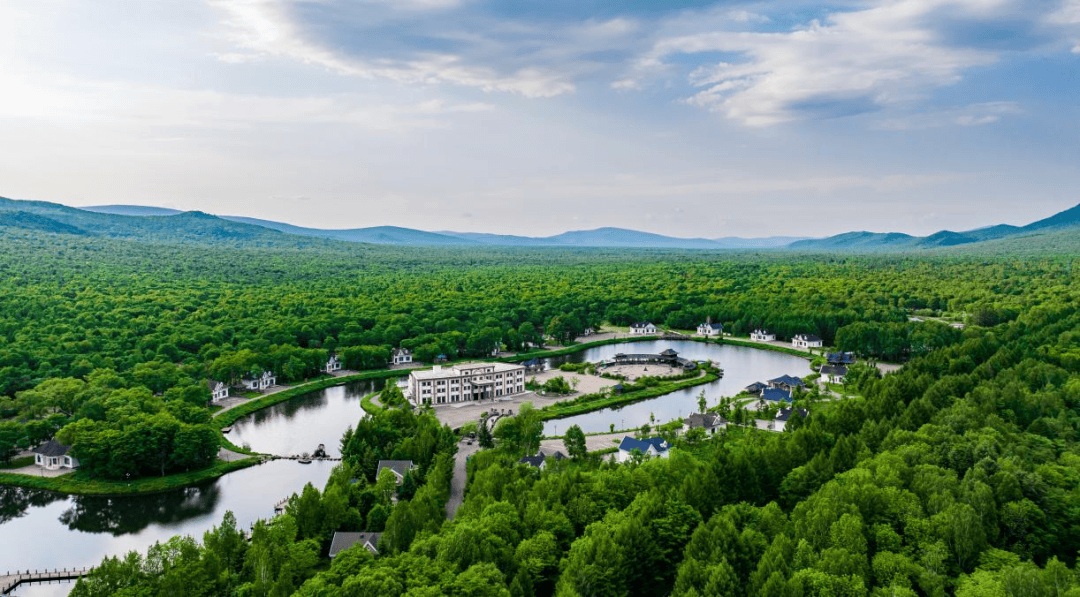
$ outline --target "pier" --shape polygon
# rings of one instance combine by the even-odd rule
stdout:
[[[0,594],[6,595],[16,588],[19,584],[31,582],[41,582],[71,580],[76,580],[89,573],[93,569],[89,568],[67,570],[67,569],[50,571],[46,570],[42,571],[37,570],[31,571],[16,571],[13,573],[9,571],[4,575],[0,577]]]

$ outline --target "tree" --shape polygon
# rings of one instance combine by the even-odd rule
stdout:
[[[572,458],[579,459],[585,457],[588,452],[585,435],[581,428],[577,425],[571,425],[567,430],[564,439],[564,444],[568,455]]]

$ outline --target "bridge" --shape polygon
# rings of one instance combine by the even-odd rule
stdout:
[[[0,594],[6,595],[16,588],[19,584],[31,582],[41,582],[69,580],[76,580],[89,573],[92,568],[84,568],[80,569],[55,569],[51,571],[46,570],[22,571],[8,572],[4,575],[0,575]]]

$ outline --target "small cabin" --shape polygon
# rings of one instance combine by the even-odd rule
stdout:
[[[720,337],[723,333],[723,328],[722,324],[716,323],[707,322],[700,324],[697,328],[697,334],[708,338],[711,337]]]
[[[397,348],[393,350],[391,362],[394,365],[413,363],[413,356],[411,351],[405,348]]]
[[[792,339],[792,346],[796,348],[819,348],[823,346],[823,342],[821,338],[814,335],[806,334],[797,334]]]
[[[208,386],[212,397],[211,402],[218,402],[229,397],[229,386],[224,383],[213,380],[208,380]]]
[[[655,457],[662,458],[668,458],[670,446],[667,441],[660,437],[656,437],[645,439],[637,439],[629,436],[625,436],[620,444],[616,458],[616,462],[626,462],[632,459],[633,453],[636,450],[646,457],[651,458]]]
[[[340,370],[343,368],[340,359],[335,355],[331,355],[325,365],[323,371],[327,373],[332,373]]]
[[[653,335],[657,333],[657,329],[654,324],[647,322],[641,322],[637,323],[631,324],[630,329],[630,334],[645,335]]]
[[[757,329],[750,333],[750,338],[752,341],[767,342],[772,342],[776,340],[776,334],[766,329]]]
[[[51,439],[32,451],[35,456],[35,464],[47,470],[58,470],[64,468],[73,469],[79,467],[79,461],[70,454],[71,446],[65,445],[53,439]]]
[[[272,386],[276,385],[276,377],[269,371],[264,371],[262,374],[256,377],[246,377],[241,380],[242,385],[249,390],[255,390],[259,391],[264,390]]]

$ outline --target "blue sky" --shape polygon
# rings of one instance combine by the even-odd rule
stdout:
[[[491,2],[476,0],[188,0],[128,1],[6,0],[0,7],[0,141],[0,195],[81,205],[128,203],[259,217],[318,227],[400,226],[538,235],[603,226],[622,226],[678,236],[824,235],[860,229],[925,233],[1035,220],[1080,202],[1080,0],[881,0],[818,2]]]

